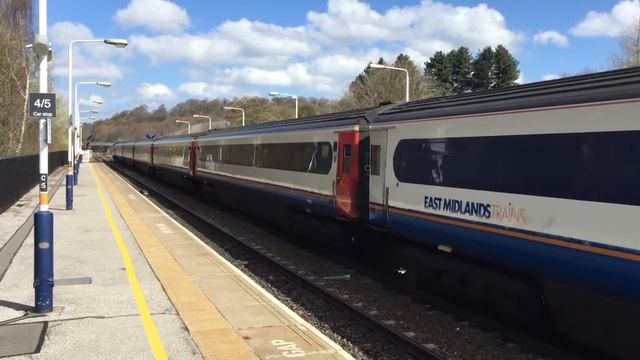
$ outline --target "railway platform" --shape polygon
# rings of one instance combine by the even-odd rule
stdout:
[[[350,355],[272,296],[196,236],[177,222],[104,164],[89,163],[83,165],[79,183],[75,188],[74,210],[65,211],[64,184],[51,199],[50,208],[54,213],[54,247],[55,267],[54,312],[45,315],[33,314],[33,235],[28,224],[34,207],[27,198],[0,216],[0,357],[56,359],[85,359],[89,358],[134,359],[277,359],[281,358],[330,359],[351,359]]]

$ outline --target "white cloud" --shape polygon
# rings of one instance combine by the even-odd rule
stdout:
[[[358,0],[330,0],[327,13],[309,12],[307,18],[311,27],[330,40],[341,43],[358,42],[396,41],[404,43],[427,56],[438,50],[449,50],[455,47],[466,46],[474,50],[485,46],[502,44],[512,49],[516,48],[523,39],[522,34],[509,30],[501,13],[483,4],[473,7],[455,6],[436,1],[426,0],[415,6],[395,7],[382,14],[371,9],[370,5]]]
[[[172,90],[164,84],[158,83],[151,84],[149,83],[143,83],[136,89],[141,98],[145,100],[169,100],[174,98],[174,94]]]
[[[409,54],[419,67],[437,50],[447,51],[464,45],[474,51],[488,45],[493,46],[503,44],[515,53],[525,37],[520,33],[509,29],[501,13],[483,4],[472,7],[451,5],[431,0],[424,0],[418,5],[394,7],[384,12],[378,12],[362,0],[329,0],[327,12],[308,12],[307,23],[300,26],[289,27],[243,19],[225,22],[206,33],[167,34],[155,36],[138,34],[130,38],[133,50],[149,57],[153,63],[184,61],[196,66],[186,72],[194,82],[181,92],[191,91],[202,96],[207,93],[208,79],[204,86],[198,82],[204,77],[195,74],[214,74],[213,84],[225,84],[240,88],[247,85],[295,86],[324,93],[330,96],[339,96],[349,82],[371,61],[376,61],[380,56],[391,61],[400,51]]]
[[[525,78],[524,73],[521,71],[519,76],[517,80],[515,82],[518,84],[524,84],[528,82]]]
[[[178,33],[190,26],[190,19],[185,9],[169,1],[163,0],[132,0],[126,8],[118,10],[113,17],[114,20],[124,27],[138,27],[136,26],[146,27],[152,31],[157,32]]]
[[[57,45],[67,47],[72,40],[79,39],[93,39],[93,33],[88,27],[80,23],[74,23],[64,21],[66,22],[58,22],[48,28],[48,33],[51,41],[54,46]]]
[[[110,80],[123,78],[124,74],[124,70],[112,60],[116,55],[122,53],[122,49],[118,49],[112,46],[107,46],[101,42],[95,43],[85,43],[81,42],[73,45],[73,71],[74,81],[90,78],[90,80]],[[73,40],[86,40],[95,39],[94,35],[88,27],[81,23],[63,22],[57,22],[48,29],[54,50],[53,65],[53,75],[61,77],[66,77],[68,73],[68,55],[69,43]]]
[[[605,36],[614,37],[619,36],[625,33],[635,25],[640,17],[640,0],[624,0],[619,2],[612,8],[610,12],[605,12],[589,11],[583,21],[571,29],[570,33],[576,36]]]
[[[534,42],[540,44],[553,44],[559,47],[568,47],[569,43],[568,38],[564,35],[556,31],[550,31],[542,31],[537,33],[534,37]]]
[[[553,80],[561,78],[563,76],[556,74],[545,74],[547,75],[543,75],[542,78],[543,81]]]
[[[204,82],[187,82],[189,83],[184,83],[178,86],[178,91],[182,92],[192,97],[197,98],[209,98],[209,99],[221,97],[227,98],[231,98],[234,93],[234,89],[231,85],[208,84]]]
[[[109,80],[120,79],[124,77],[124,70],[116,64],[108,61],[95,60],[82,58],[76,60],[74,56],[74,68],[73,72],[74,82],[81,79],[102,80]],[[68,67],[65,61],[56,60],[54,63],[54,68],[53,72],[55,76],[64,77],[68,76]]]

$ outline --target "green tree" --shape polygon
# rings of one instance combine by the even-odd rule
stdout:
[[[473,62],[473,73],[472,77],[473,83],[472,90],[475,91],[488,89],[492,87],[494,81],[492,75],[493,75],[494,53],[491,47],[487,46],[481,51],[477,55]]]
[[[472,81],[471,77],[473,68],[473,58],[468,48],[464,47],[460,47],[459,49],[450,51],[447,55],[447,60],[451,65],[451,82],[453,94],[461,94],[470,91],[472,88]]]
[[[503,45],[498,45],[495,50],[494,57],[494,66],[492,70],[492,78],[494,79],[493,88],[500,88],[514,85],[516,80],[519,78],[520,74],[518,67],[518,62]]]
[[[441,51],[437,51],[425,64],[425,76],[435,82],[442,92],[449,93],[453,87],[452,70],[452,66],[449,57]]]

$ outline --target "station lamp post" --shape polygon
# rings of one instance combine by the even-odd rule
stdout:
[[[103,87],[110,87],[112,86],[111,82],[101,81],[83,81],[75,83],[74,100],[75,107],[73,112],[79,115],[75,119],[75,127],[78,128],[79,126],[80,113],[79,109],[78,92],[78,87],[81,85],[95,85]],[[76,135],[75,148],[76,153],[79,153],[80,149],[79,148],[79,137]],[[101,104],[104,103],[100,100],[92,100],[97,104]],[[98,113],[98,110],[88,110],[94,112]],[[78,183],[74,181],[76,184]]]
[[[383,65],[379,64],[371,63],[368,66],[368,68],[379,69],[388,69],[393,70],[402,71],[406,73],[406,79],[405,98],[405,102],[407,102],[410,100],[410,96],[409,91],[410,85],[409,87],[410,82],[409,73],[407,69]]]
[[[245,113],[244,109],[236,107],[224,106],[223,109],[228,110],[232,110],[241,111],[242,115],[242,125],[244,128],[245,124]],[[297,107],[297,97],[296,99],[296,109]],[[297,110],[296,112],[296,118],[297,116]]]
[[[110,82],[98,81],[80,81],[75,84],[74,95],[74,109],[73,113],[78,115],[74,117],[74,151],[75,155],[73,185],[78,185],[80,165],[82,159],[80,141],[81,143],[80,130],[80,116],[78,96],[78,89],[79,85],[95,85],[105,87],[111,87],[112,84]],[[95,103],[102,104],[102,101],[94,100]]]
[[[38,209],[34,214],[34,274],[33,280],[35,309],[35,313],[47,313],[53,311],[54,261],[53,257],[54,235],[54,214],[49,210],[48,175],[49,170],[48,161],[48,145],[50,141],[47,137],[50,120],[41,117],[38,124],[39,132],[39,204]],[[51,55],[49,40],[47,34],[47,0],[38,0],[38,34],[34,36],[32,48],[37,57],[39,64],[39,93],[48,93],[48,61]]]
[[[269,96],[276,97],[289,97],[295,99],[295,118],[298,118],[298,96],[296,95],[289,94],[277,92],[268,92]]]
[[[193,118],[204,118],[208,119],[209,123],[209,131],[213,130],[212,129],[212,118],[210,116],[195,114],[194,113]]]
[[[120,48],[124,48],[128,45],[128,41],[124,39],[79,39],[70,41],[68,53],[68,109],[69,113],[68,136],[68,168],[66,180],[66,210],[73,210],[73,197],[74,167],[73,163],[75,156],[74,152],[73,135],[74,121],[73,104],[72,100],[74,99],[73,92],[73,45],[77,43],[100,43],[100,42]]]
[[[191,123],[187,121],[177,120],[174,121],[177,123],[183,123],[188,125],[188,134],[192,133],[191,132]]]

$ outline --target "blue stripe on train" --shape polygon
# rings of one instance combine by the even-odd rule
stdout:
[[[490,232],[437,222],[401,214],[390,211],[386,227],[392,232],[412,240],[435,247],[444,244],[451,246],[455,252],[528,273],[587,286],[605,292],[640,300],[640,262],[580,250],[561,246],[542,243]],[[385,220],[381,209],[370,207],[370,218],[372,223],[384,226]]]

